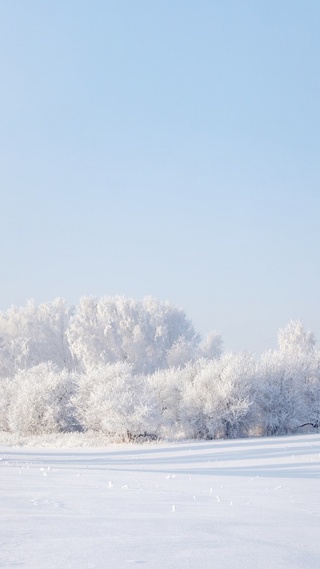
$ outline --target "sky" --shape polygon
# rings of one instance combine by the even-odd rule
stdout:
[[[277,330],[297,318],[320,339],[319,283],[320,279],[320,35],[320,3],[316,0],[160,0],[94,0],[90,2],[79,0],[1,0],[0,9],[0,310],[25,303],[29,297],[45,303],[60,295],[73,305],[84,295],[123,295],[140,299],[149,295],[183,308],[202,336],[212,330],[221,331],[226,349],[260,352],[276,346]]]

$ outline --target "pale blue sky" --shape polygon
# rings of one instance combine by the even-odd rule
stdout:
[[[1,280],[0,310],[34,297],[39,303],[61,295],[74,305],[83,294],[104,295],[122,294],[139,298],[149,294],[182,307],[203,335],[213,328],[222,332],[226,348],[259,352],[275,345],[277,329],[297,317],[320,338],[320,154],[320,2],[316,0],[160,0],[91,0],[2,0],[0,4],[0,164],[1,198],[0,221]]]

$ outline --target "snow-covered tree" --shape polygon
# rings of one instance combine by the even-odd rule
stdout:
[[[19,433],[24,435],[48,433],[74,429],[74,422],[70,400],[74,387],[73,379],[66,370],[61,371],[51,363],[43,363],[33,368],[19,371],[13,379],[7,381],[9,401],[6,406],[6,423],[9,431]]]
[[[9,408],[12,397],[12,391],[13,383],[11,378],[0,378],[0,431],[9,431],[8,416]]]
[[[262,433],[268,435],[277,435],[286,434],[294,431],[303,422],[306,415],[305,400],[305,384],[309,368],[310,360],[299,353],[270,351],[262,355],[257,367],[257,371],[255,383],[255,400],[260,414],[260,418],[259,422],[262,429]]]
[[[41,363],[52,361],[59,369],[72,369],[72,358],[66,334],[70,319],[71,311],[63,299],[58,298],[51,302],[37,306],[33,300],[28,301],[25,307],[11,307],[6,313],[0,312],[0,377],[9,377],[14,375],[18,370],[31,368]]]
[[[258,363],[256,376],[253,388],[257,411],[260,416],[257,421],[263,434],[270,435],[284,434],[293,432],[301,425],[308,422],[317,424],[317,416],[319,380],[319,369],[317,353],[315,349],[315,339],[313,333],[305,331],[300,321],[292,321],[283,329],[279,330],[278,337],[279,351],[270,351],[262,355]]]
[[[320,352],[315,350],[311,352],[303,354],[297,354],[295,357],[299,370],[299,400],[302,406],[302,402],[303,400],[303,405],[301,409],[301,418],[303,418],[302,425],[308,425],[316,428],[320,428]]]
[[[89,369],[93,366],[109,363],[122,362],[133,364],[135,373],[149,373],[159,368],[168,367],[168,360],[176,359],[179,348],[183,353],[184,360],[186,346],[192,351],[199,342],[199,338],[190,322],[183,311],[167,303],[162,303],[149,297],[139,301],[122,297],[106,297],[102,298],[84,297],[80,301],[68,332],[68,337],[73,354],[83,365],[83,369]]]
[[[172,367],[157,371],[148,377],[148,381],[156,397],[161,415],[161,433],[164,437],[180,435],[183,433],[183,429],[181,420],[182,398],[187,385],[192,382],[202,364],[200,361],[190,362],[183,367]]]
[[[121,362],[116,363],[101,365],[96,368],[92,368],[79,377],[78,389],[72,400],[79,422],[85,430],[94,430],[124,440],[131,440],[141,436],[151,436],[156,434],[160,421],[159,407],[155,396],[144,376],[133,375],[131,365]]]
[[[246,434],[250,428],[252,399],[251,392],[251,384],[254,376],[255,364],[250,354],[240,354],[226,353],[218,360],[203,360],[198,363],[199,369],[193,381],[186,383],[183,395],[181,414],[185,432],[191,436],[210,439],[222,437],[233,438]]]

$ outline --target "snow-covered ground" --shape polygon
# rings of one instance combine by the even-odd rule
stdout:
[[[320,562],[320,434],[289,437],[203,442],[189,442],[142,445],[112,445],[106,448],[56,449],[21,447],[0,447],[0,567],[37,569],[121,569],[139,565],[153,569],[249,569],[319,569]]]

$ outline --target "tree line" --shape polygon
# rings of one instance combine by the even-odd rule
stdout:
[[[12,307],[5,312],[0,312],[0,430],[25,435],[78,431],[95,431],[115,440],[130,440],[185,437],[210,439],[265,435],[280,435],[294,432],[303,425],[318,427],[320,418],[320,353],[316,348],[314,334],[305,330],[300,322],[290,322],[278,335],[278,349],[266,352],[257,360],[249,353],[224,352],[220,334],[214,331],[202,340],[183,310],[149,297],[140,301],[122,297],[83,297],[76,308],[69,308],[63,298],[39,305],[29,300],[25,307]]]

